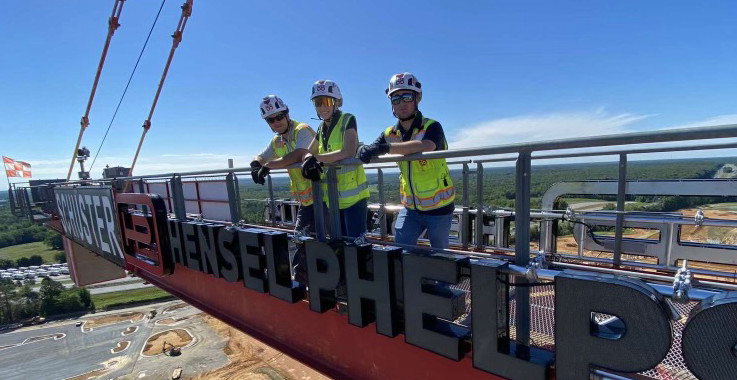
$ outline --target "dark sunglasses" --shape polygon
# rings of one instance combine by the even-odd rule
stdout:
[[[268,117],[265,119],[269,125],[270,124],[283,120],[286,116],[284,113],[280,113],[272,117]]]
[[[406,93],[404,94],[391,96],[390,100],[393,105],[397,105],[398,104],[402,101],[406,103],[411,102],[415,100],[415,94],[413,93]]]

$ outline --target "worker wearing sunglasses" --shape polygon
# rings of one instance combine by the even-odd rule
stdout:
[[[426,230],[432,248],[448,248],[450,230],[454,207],[455,191],[445,159],[421,159],[399,162],[400,174],[400,197],[404,208],[399,212],[395,225],[395,242],[400,244],[415,245],[422,232]],[[394,116],[398,119],[396,124],[385,129],[373,144],[359,147],[358,157],[367,164],[374,157],[388,153],[404,155],[442,150],[446,150],[448,146],[441,124],[434,120],[425,118],[418,108],[422,95],[422,85],[412,73],[404,72],[391,77],[388,87],[385,92],[389,99]]]
[[[319,80],[313,84],[311,98],[318,116],[323,121],[318,128],[317,134],[310,145],[309,152],[305,154],[302,166],[302,173],[304,177],[314,181],[325,179],[321,163],[331,163],[355,156],[358,145],[358,139],[356,118],[352,114],[340,111],[343,101],[341,92],[336,83],[330,80]],[[367,219],[367,200],[369,193],[363,165],[335,166],[336,171],[338,195],[342,232],[330,231],[335,236],[340,236],[354,239],[360,237],[366,232]],[[325,204],[329,203],[327,183],[323,182],[323,197]]]
[[[254,183],[263,185],[270,169],[280,169],[301,161],[315,135],[314,130],[308,125],[289,118],[289,109],[282,99],[274,95],[270,95],[263,98],[260,104],[261,116],[275,134],[267,146],[251,163],[251,172]],[[290,190],[293,195],[300,203],[300,207],[297,213],[296,230],[301,231],[308,229],[311,233],[315,231],[312,191],[312,182],[303,177],[299,168],[288,169],[290,180]]]

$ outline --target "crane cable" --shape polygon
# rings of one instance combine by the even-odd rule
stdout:
[[[172,34],[173,42],[159,85],[150,110],[148,117],[144,122],[142,127],[144,128],[132,163],[128,175],[129,177],[133,175],[133,171],[139,154],[146,135],[151,126],[151,119],[153,114],[171,63],[175,51],[182,39],[183,32],[187,22],[192,12],[192,8],[193,0],[185,0],[185,3],[181,6],[182,12],[176,31]],[[126,182],[123,192],[127,191],[129,182]]]
[[[80,122],[81,126],[77,141],[73,153],[66,181],[69,181],[71,176],[77,154],[85,129],[89,126],[89,114],[101,73],[112,37],[115,31],[120,25],[118,22],[122,10],[123,4],[125,0],[116,0],[113,9],[112,14],[108,21],[108,32],[105,43],[95,77],[85,113]]]
[[[115,119],[119,109],[126,94],[130,84],[139,64],[148,42],[156,24],[164,5],[167,0],[163,0],[160,7],[151,27],[147,37],[140,52],[137,60],[132,71],[112,117],[104,135],[91,164],[88,171],[91,171],[95,163],[101,149],[105,141],[109,131]]]

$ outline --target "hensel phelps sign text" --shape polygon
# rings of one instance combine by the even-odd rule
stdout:
[[[553,353],[533,348],[529,355],[516,355],[521,351],[509,337],[509,277],[506,273],[507,262],[496,260],[471,260],[467,256],[425,252],[408,252],[392,246],[331,244],[313,240],[306,240],[307,284],[291,280],[287,233],[265,229],[228,227],[217,224],[167,219],[164,204],[158,196],[119,194],[118,201],[126,263],[163,276],[183,266],[229,282],[239,282],[252,291],[266,293],[292,304],[307,297],[311,310],[321,313],[336,307],[336,289],[346,284],[349,323],[362,327],[374,324],[377,333],[392,337],[403,333],[407,343],[426,349],[453,360],[459,360],[472,350],[473,367],[509,379],[544,380],[553,366]],[[678,317],[671,305],[647,283],[629,278],[580,272],[563,272],[555,278],[555,375],[557,379],[589,379],[591,369],[598,368],[621,373],[641,372],[656,367],[670,350],[674,340],[670,321]],[[700,380],[737,379],[737,293],[725,292],[704,301],[691,312],[681,338],[681,350],[687,366]],[[446,321],[455,320],[465,309],[462,294],[441,284],[458,284],[462,274],[470,274],[473,320],[470,330]],[[598,313],[616,316],[604,322],[598,322],[593,316]],[[145,205],[146,215],[136,210],[131,205]],[[72,200],[88,203],[86,199],[78,196]],[[100,234],[106,231],[92,228]]]

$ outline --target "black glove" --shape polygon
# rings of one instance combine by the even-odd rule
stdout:
[[[369,145],[363,145],[359,148],[358,153],[358,157],[362,162],[366,163],[370,162],[371,158],[388,153],[390,149],[390,144],[386,143],[374,143]]]
[[[304,178],[314,181],[320,180],[320,177],[323,171],[322,167],[322,163],[318,162],[314,156],[309,156],[302,164],[302,174]]]
[[[259,183],[263,185],[265,183],[265,179],[268,175],[271,169],[265,166],[262,166],[258,172],[258,175]]]
[[[265,182],[263,178],[259,176],[259,174],[260,170],[264,167],[257,161],[255,160],[250,163],[252,179],[253,179],[254,183],[263,185]]]

